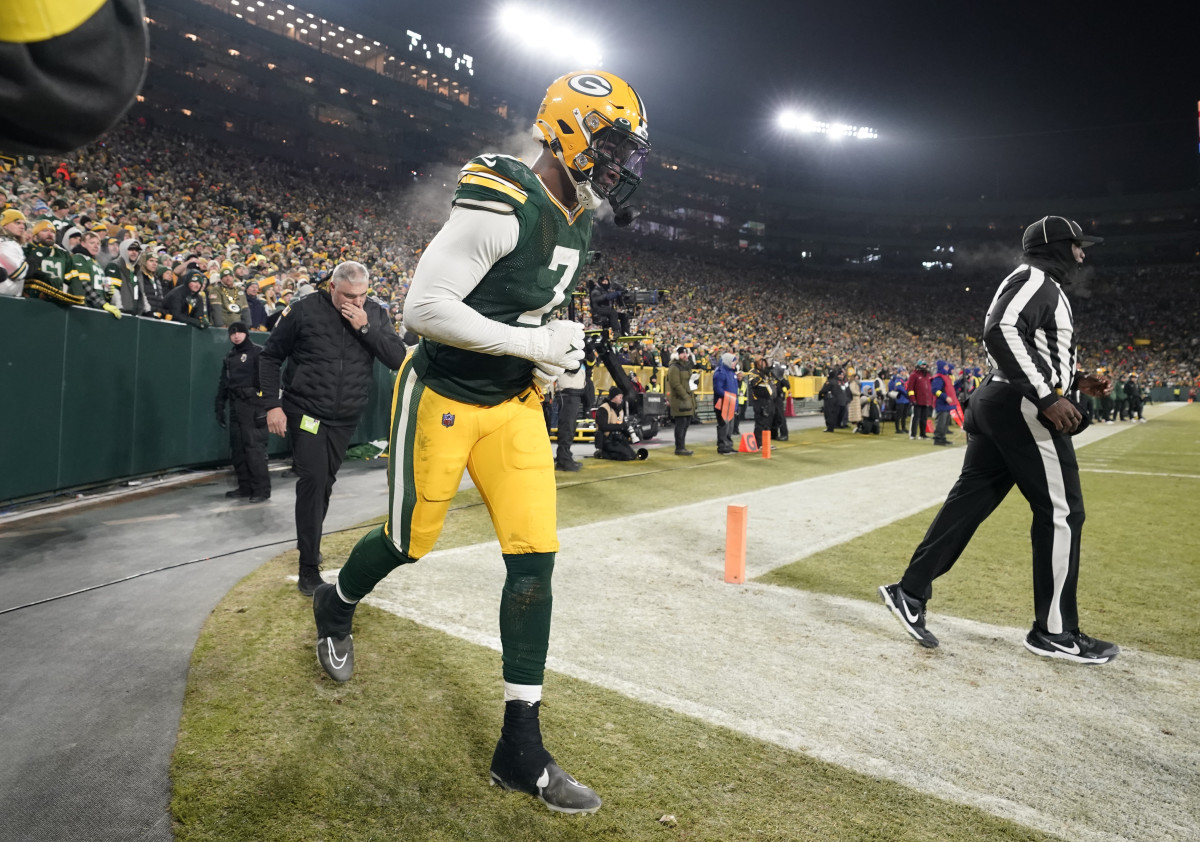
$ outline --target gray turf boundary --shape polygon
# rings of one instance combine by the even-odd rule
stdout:
[[[1200,839],[1200,663],[1127,649],[1110,666],[1086,667],[1035,658],[1021,646],[1025,630],[936,615],[930,621],[944,645],[925,651],[911,642],[872,591],[851,599],[757,584],[730,586],[721,582],[726,504],[747,503],[750,514],[748,575],[752,577],[940,503],[963,458],[960,450],[928,452],[897,462],[813,478],[759,491],[563,530],[555,578],[556,604],[549,665],[552,669],[869,775],[884,778],[1072,840]],[[505,574],[496,542],[434,552],[383,581],[366,602],[470,641],[499,650],[496,607]],[[1094,427],[1076,441],[1081,446],[1128,429],[1124,424]],[[896,550],[898,576],[909,549]],[[857,503],[869,483],[871,506]],[[795,535],[804,535],[804,552],[796,553]],[[1180,405],[1153,407],[1155,417]],[[550,747],[569,757],[569,746]]]

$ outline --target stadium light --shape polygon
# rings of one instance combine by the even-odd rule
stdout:
[[[790,133],[825,135],[830,141],[837,141],[846,138],[853,138],[861,140],[879,139],[877,129],[865,126],[859,126],[838,122],[831,122],[815,119],[811,114],[803,114],[790,110],[784,110],[779,113],[777,120],[780,129]]]
[[[602,63],[602,51],[598,42],[580,34],[578,22],[547,20],[543,14],[535,14],[517,4],[502,7],[498,14],[498,24],[500,31],[524,49],[545,54],[556,60],[569,59],[578,66],[600,67]]]

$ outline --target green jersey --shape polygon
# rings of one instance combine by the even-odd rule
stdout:
[[[538,177],[518,159],[502,155],[483,155],[471,160],[461,171],[453,203],[460,208],[475,208],[477,212],[501,212],[496,203],[504,203],[515,215],[520,229],[516,248],[492,265],[476,287],[462,301],[487,318],[512,326],[537,328],[547,322],[565,304],[589,249],[593,216],[590,210],[569,211],[550,195]],[[532,384],[533,363],[515,356],[495,356],[462,349],[423,338],[411,362],[421,381],[439,393],[465,403],[488,406],[496,405],[521,393]]]
[[[103,269],[98,262],[88,254],[76,253],[71,256],[71,263],[65,276],[70,294],[83,297],[88,306],[99,309],[108,302],[108,289],[106,285],[106,276]]]
[[[66,289],[66,275],[71,266],[71,256],[63,247],[54,244],[46,245],[31,243],[25,246],[25,253],[27,262],[32,268],[40,271],[53,278],[62,289]]]

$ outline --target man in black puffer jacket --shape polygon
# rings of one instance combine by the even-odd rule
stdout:
[[[405,359],[405,348],[382,307],[368,299],[369,273],[362,264],[348,260],[334,268],[328,291],[318,291],[292,304],[281,316],[260,357],[260,382],[267,408],[267,429],[279,436],[290,435],[294,469],[297,475],[295,512],[299,558],[299,591],[310,596],[321,581],[319,574],[321,532],[331,492],[347,446],[369,398],[375,360],[396,371]],[[285,358],[289,363],[281,387],[280,370]]]

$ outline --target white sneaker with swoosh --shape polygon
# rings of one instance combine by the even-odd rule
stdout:
[[[353,638],[350,632],[355,605],[343,602],[338,596],[336,585],[323,583],[316,588],[313,599],[313,608],[317,634],[316,649],[319,663],[326,673],[337,682],[346,682],[351,678],[354,671]]]

